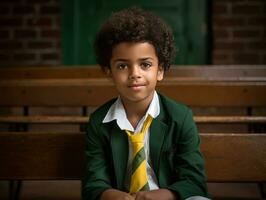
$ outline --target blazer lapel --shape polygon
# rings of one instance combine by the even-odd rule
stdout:
[[[151,125],[150,132],[150,156],[152,164],[152,167],[155,172],[155,175],[156,173],[158,178],[159,176],[158,171],[159,173],[159,167],[160,157],[162,149],[162,146],[164,142],[165,135],[167,131],[168,127],[163,121],[164,117],[164,113],[162,109],[161,108],[160,115],[156,118],[154,119]]]
[[[111,131],[111,135],[110,140],[112,152],[114,166],[115,176],[117,181],[117,185],[120,189],[124,188],[124,180],[126,173],[128,158],[128,142],[127,135],[118,127],[116,123],[115,122],[113,127],[114,127]]]

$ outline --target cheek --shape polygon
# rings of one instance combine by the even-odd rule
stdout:
[[[126,82],[127,78],[127,76],[125,74],[121,73],[120,74],[116,74],[112,76],[112,78],[115,83],[119,83],[120,84]]]

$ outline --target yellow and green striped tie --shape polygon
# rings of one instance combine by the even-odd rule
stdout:
[[[147,168],[146,166],[147,164],[144,147],[144,140],[145,134],[147,131],[152,122],[153,119],[149,114],[143,125],[141,132],[137,133],[133,135],[130,131],[126,130],[126,132],[132,144],[132,152],[133,156],[132,167],[131,177],[130,186],[130,193],[135,193],[139,191],[148,190],[149,190],[148,179],[147,172]]]

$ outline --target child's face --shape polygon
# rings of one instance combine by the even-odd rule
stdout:
[[[111,76],[121,97],[123,102],[127,101],[134,102],[146,101],[148,104],[150,100],[151,101],[157,82],[163,79],[164,72],[163,68],[158,65],[158,59],[155,50],[154,46],[147,42],[139,43],[135,43],[123,42],[114,47],[112,53],[112,57],[110,62],[111,68]]]

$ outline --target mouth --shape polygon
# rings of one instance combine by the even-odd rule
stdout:
[[[145,86],[145,84],[131,84],[133,85],[129,85],[128,87],[134,90],[139,90]]]

